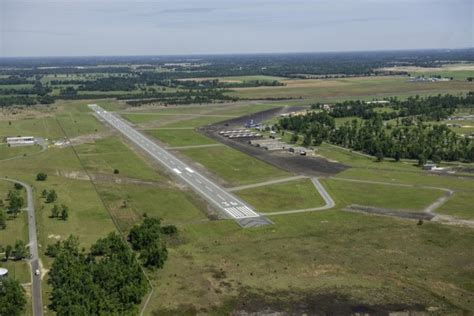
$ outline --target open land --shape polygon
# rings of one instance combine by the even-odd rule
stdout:
[[[0,158],[18,157],[12,160],[0,160],[0,176],[19,179],[32,185],[37,209],[38,235],[41,264],[47,272],[53,260],[43,254],[46,246],[73,234],[80,238],[81,246],[87,248],[98,239],[115,230],[125,234],[146,216],[162,218],[164,223],[178,226],[180,236],[169,244],[169,260],[162,270],[145,270],[154,290],[145,311],[146,315],[257,313],[268,312],[348,314],[360,311],[376,312],[405,310],[439,314],[468,313],[474,311],[474,291],[472,259],[474,236],[472,228],[426,221],[420,226],[413,220],[343,211],[352,204],[420,212],[445,194],[439,188],[453,190],[453,195],[434,212],[467,220],[474,220],[474,182],[472,177],[457,175],[439,175],[422,171],[411,161],[394,162],[389,159],[377,163],[373,158],[326,144],[315,148],[315,157],[302,157],[285,153],[271,154],[238,141],[232,141],[216,135],[216,131],[245,123],[252,113],[270,110],[254,117],[259,120],[286,111],[295,110],[316,100],[357,97],[369,99],[383,96],[467,91],[472,86],[460,81],[441,83],[408,83],[404,77],[394,77],[292,80],[279,79],[287,86],[232,89],[231,94],[247,97],[286,96],[304,99],[296,102],[280,102],[240,101],[235,103],[183,106],[128,108],[118,101],[60,101],[37,116],[10,115],[11,125],[0,123],[0,135],[33,135],[53,141],[81,137],[89,139],[76,145],[61,147],[51,145],[46,151],[30,156],[36,148],[21,148],[16,153],[0,146]],[[114,110],[163,145],[170,147],[197,146],[171,150],[175,155],[226,188],[255,184],[260,186],[234,191],[236,195],[262,213],[319,207],[325,203],[308,178],[271,183],[300,175],[320,178],[322,184],[335,201],[336,207],[321,211],[271,216],[272,225],[244,230],[232,220],[218,220],[216,209],[171,173],[155,163],[120,134],[116,133],[99,138],[90,137],[111,129],[97,120],[86,105],[94,102],[109,110]],[[70,206],[70,218],[66,221],[49,218],[51,206],[40,195],[43,189],[58,191],[58,202]],[[26,238],[26,223],[20,215],[0,235],[1,243],[13,234]],[[14,265],[17,277],[26,284],[30,278],[23,262],[7,262],[4,266]],[[43,303],[48,305],[51,288],[43,281]],[[46,172],[49,178],[42,183],[33,179],[38,172]],[[0,195],[9,189],[0,184]],[[242,81],[248,78],[229,78]],[[344,179],[367,182],[351,182]]]

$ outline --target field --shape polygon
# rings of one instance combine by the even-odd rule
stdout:
[[[312,183],[309,179],[301,180],[270,185],[237,191],[236,194],[250,204],[255,207],[257,211],[265,213],[266,212],[286,211],[288,210],[314,208],[324,205],[324,201],[317,191]]]
[[[340,207],[344,207],[353,204],[386,208],[398,210],[421,211],[443,195],[442,191],[430,189],[418,188],[410,188],[386,185],[363,183],[354,183],[337,180],[327,179],[322,181],[323,184],[335,199]]]
[[[40,146],[26,146],[14,147],[10,148],[7,144],[0,144],[0,160],[10,159],[14,157],[21,156],[26,156],[36,152],[39,152],[41,150]]]
[[[0,146],[0,176],[6,176],[30,183],[34,189],[41,259],[44,268],[49,269],[53,260],[43,254],[47,246],[72,234],[80,237],[81,247],[87,248],[98,239],[115,230],[124,234],[146,216],[161,218],[163,223],[177,225],[180,234],[168,242],[169,259],[162,270],[145,270],[154,290],[144,315],[219,315],[243,312],[286,311],[299,315],[305,313],[304,306],[319,308],[321,313],[331,314],[335,307],[351,311],[361,306],[379,310],[427,310],[436,314],[468,314],[474,310],[474,272],[473,268],[474,236],[470,227],[447,225],[426,221],[421,226],[412,220],[348,212],[343,209],[352,204],[419,212],[445,194],[440,188],[453,190],[454,194],[435,213],[474,220],[474,183],[472,177],[435,175],[421,170],[411,161],[395,162],[389,159],[376,163],[374,158],[326,144],[316,148],[315,154],[351,167],[331,178],[319,179],[336,203],[335,207],[329,210],[272,216],[273,225],[244,230],[233,220],[215,220],[216,210],[187,187],[117,134],[109,133],[109,128],[97,120],[88,109],[87,103],[97,103],[120,114],[149,135],[171,147],[210,145],[218,146],[172,150],[191,166],[228,188],[281,179],[295,175],[210,139],[198,132],[200,126],[279,106],[308,104],[315,100],[342,99],[354,96],[369,100],[383,96],[465,91],[473,87],[460,79],[445,83],[408,83],[405,78],[393,76],[318,80],[288,80],[277,77],[270,79],[285,82],[287,86],[234,89],[231,94],[246,97],[304,97],[302,101],[239,101],[234,103],[130,108],[114,100],[59,101],[52,107],[0,117],[0,135],[33,135],[55,140],[64,138],[87,139],[71,147],[49,146],[46,151],[37,154]],[[234,193],[263,213],[320,207],[324,202],[309,178],[238,190]],[[44,189],[58,192],[58,203],[69,206],[70,215],[67,221],[50,218],[52,205],[39,196]],[[0,231],[0,244],[11,243],[20,236],[26,237],[26,219],[20,216],[4,231]],[[29,271],[24,262],[1,264],[13,265],[18,278],[28,283]],[[46,172],[49,178],[45,182],[34,181],[37,172]],[[45,305],[50,289],[43,281]],[[0,196],[10,188],[0,181]],[[223,80],[247,80],[253,77],[231,77]],[[14,161],[1,159],[19,155]]]
[[[456,81],[431,83],[417,82],[408,82],[406,77],[392,76],[385,77],[367,77],[335,79],[283,80],[286,86],[270,87],[242,88],[236,88],[229,94],[243,98],[273,98],[278,97],[301,98],[311,100],[326,100],[331,99],[336,100],[349,97],[353,99],[368,96],[375,98],[380,98],[387,96],[412,94],[441,93],[455,93],[463,91],[465,92],[472,89],[472,84],[466,81]]]
[[[200,148],[192,148],[179,150],[181,153],[190,158],[224,180],[230,185],[239,185],[260,182],[280,177],[290,176],[287,172],[283,171],[261,161],[257,160],[229,147],[221,146],[222,147]]]
[[[146,132],[150,135],[171,146],[185,146],[200,145],[215,144],[216,142],[209,138],[204,136],[193,130],[185,129],[181,130],[177,129],[176,130],[170,129],[164,129],[162,130],[156,129],[154,130],[147,130]]]

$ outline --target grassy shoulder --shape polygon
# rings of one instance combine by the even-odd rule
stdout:
[[[147,130],[146,133],[166,143],[171,146],[185,146],[215,144],[215,141],[199,133],[194,130],[182,129],[184,130],[172,130],[164,129],[162,130],[156,129],[152,130]]]
[[[432,203],[438,198],[442,196],[444,192],[438,190],[421,188],[401,187],[389,185],[365,183],[358,183],[329,179],[320,180],[335,200],[338,207],[343,207],[354,204],[392,209],[408,210],[413,211],[421,211]]]
[[[310,179],[299,180],[247,189],[235,192],[241,198],[256,208],[258,212],[269,212],[284,211],[298,209],[302,209],[318,207],[324,205],[324,201],[314,186]]]
[[[103,139],[97,140],[93,143],[83,144],[75,147],[81,161],[87,170],[94,173],[99,173],[113,177],[115,169],[119,171],[118,176],[123,176],[131,178],[147,180],[155,180],[163,178],[157,172],[150,167],[139,157],[122,142],[122,140],[116,137],[111,137]]]
[[[171,186],[167,183],[163,183],[159,186],[125,185],[119,185],[107,183],[98,184],[99,191],[112,215],[115,219],[120,229],[125,231],[142,220],[144,213],[151,217],[162,218],[164,223],[170,223],[180,226],[193,221],[206,220],[206,217],[202,211],[205,207],[205,203],[199,200],[191,192],[182,190],[177,187]]]
[[[194,161],[202,165],[207,169],[223,179],[230,185],[239,185],[260,182],[276,178],[280,178],[291,175],[287,172],[279,169],[259,160],[226,146],[218,146],[220,147],[200,148],[193,148],[180,150],[180,152],[192,159]]]

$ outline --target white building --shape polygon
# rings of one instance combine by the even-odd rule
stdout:
[[[25,136],[21,137],[7,137],[6,140],[8,145],[13,147],[16,146],[22,146],[33,145],[37,142],[35,142],[35,138],[32,136]]]

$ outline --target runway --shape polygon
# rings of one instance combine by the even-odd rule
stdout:
[[[110,113],[99,106],[95,104],[88,105],[97,115],[101,119],[113,127],[159,162],[169,170],[184,181],[199,194],[221,211],[228,217],[235,219],[243,226],[247,227],[246,225],[242,225],[239,220],[252,218],[259,219],[258,222],[264,222],[271,223],[259,214],[250,206],[235,196],[191,168],[169,152],[132,127],[117,115]]]

